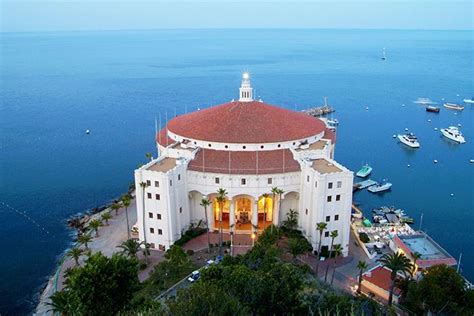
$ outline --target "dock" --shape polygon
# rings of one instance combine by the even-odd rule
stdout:
[[[360,190],[370,187],[370,186],[378,184],[376,181],[369,179],[364,181],[356,183],[353,186],[353,191]]]
[[[310,115],[314,117],[318,117],[335,112],[335,110],[331,107],[327,105],[324,106],[316,107],[314,107],[303,110],[303,113]]]

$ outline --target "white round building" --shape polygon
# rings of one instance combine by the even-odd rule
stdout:
[[[330,245],[329,231],[337,230],[338,236],[333,243],[342,245],[344,256],[348,251],[352,196],[353,173],[334,161],[335,136],[322,121],[305,114],[270,105],[253,99],[253,92],[248,75],[244,74],[238,100],[179,116],[169,121],[167,125],[156,137],[159,156],[135,171],[138,228],[141,241],[144,233],[152,248],[168,249],[191,225],[205,220],[204,208],[199,204],[204,196],[213,201],[208,210],[209,228],[217,231],[221,212],[224,231],[239,234],[249,234],[271,224],[279,225],[285,220],[290,209],[298,211],[298,227],[317,250],[320,235],[316,230],[316,223],[326,221],[328,225],[321,244],[326,248]],[[221,211],[215,199],[218,188],[223,188],[228,192],[227,201]],[[283,190],[283,194],[273,196],[270,191],[275,187]]]

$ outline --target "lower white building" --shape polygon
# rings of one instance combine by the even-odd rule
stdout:
[[[348,254],[352,197],[353,173],[334,160],[335,134],[320,120],[305,114],[270,105],[253,99],[252,90],[248,76],[244,73],[238,101],[233,101],[177,117],[169,121],[166,127],[159,132],[156,138],[160,156],[135,171],[139,236],[142,241],[145,233],[147,242],[154,248],[166,250],[193,224],[205,221],[205,210],[200,204],[203,198],[208,198],[212,203],[207,209],[210,230],[217,230],[220,226],[219,220],[221,211],[223,231],[238,234],[249,234],[271,224],[279,225],[285,220],[290,209],[298,211],[298,227],[317,250],[320,235],[316,230],[317,222],[327,222],[322,242],[323,247],[329,247],[331,242],[330,231],[338,231],[338,236],[333,242],[342,246],[344,256]],[[215,199],[219,187],[227,191],[227,199],[222,211]],[[282,194],[273,195],[271,190],[275,187],[282,190]]]

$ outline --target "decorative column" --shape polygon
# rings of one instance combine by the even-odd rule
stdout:
[[[258,201],[257,199],[253,199],[252,204],[252,217],[251,221],[253,226],[257,227],[258,225]]]
[[[230,205],[229,222],[229,226],[232,227],[235,223],[235,207],[234,203],[235,203],[231,198],[230,200]]]
[[[273,201],[274,205],[273,220],[273,225],[278,226],[279,224],[279,223],[280,203],[280,198],[281,197],[277,196],[275,197],[275,201]]]
[[[210,232],[214,231],[215,227],[215,221],[214,206],[214,202],[215,201],[211,200],[211,204],[209,205],[208,212],[208,220],[210,221],[209,226],[209,228]]]

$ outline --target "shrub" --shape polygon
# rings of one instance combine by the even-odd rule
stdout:
[[[366,243],[370,242],[370,238],[369,237],[366,233],[362,232],[360,234],[359,232],[359,236],[360,240],[364,243]]]
[[[194,254],[194,250],[190,249],[189,248],[186,252],[188,256],[192,256]]]

